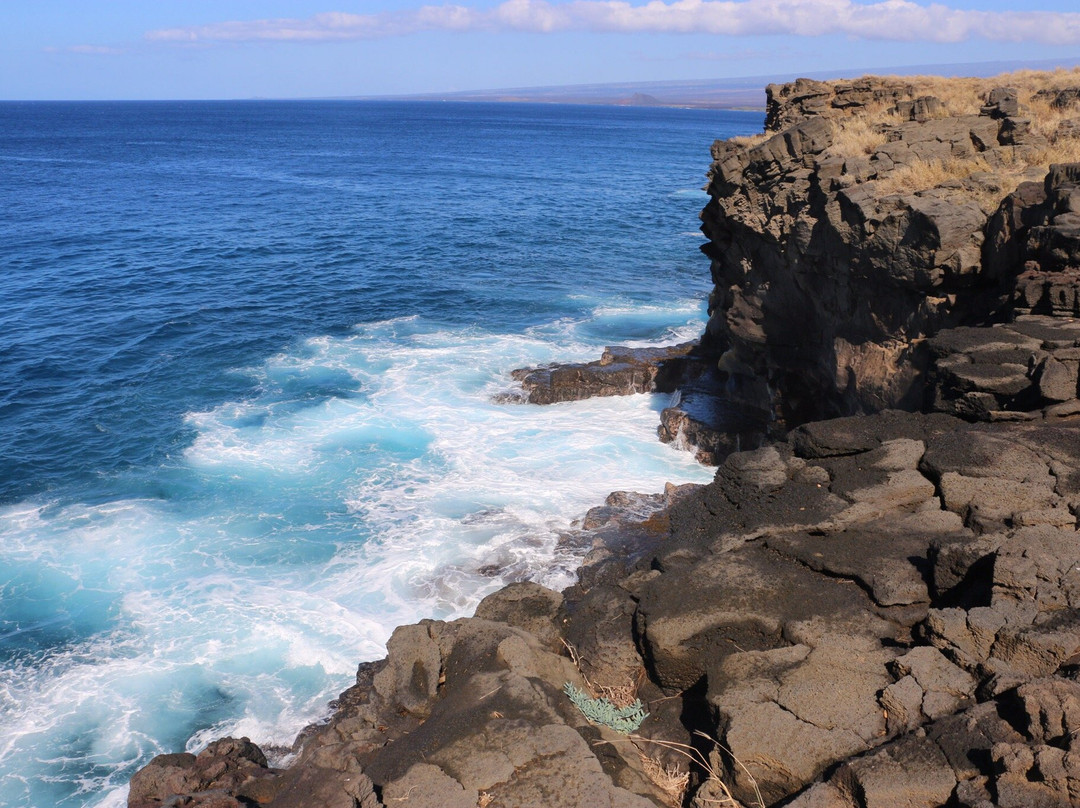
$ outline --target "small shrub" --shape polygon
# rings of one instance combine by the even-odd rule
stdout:
[[[606,698],[592,698],[585,692],[574,686],[570,681],[564,684],[564,691],[570,700],[589,721],[607,726],[619,733],[628,734],[635,732],[647,716],[641,701],[637,699],[630,705],[623,707],[617,707]]]

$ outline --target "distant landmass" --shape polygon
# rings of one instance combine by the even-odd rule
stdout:
[[[794,73],[698,80],[573,85],[480,90],[388,96],[358,96],[350,98],[370,100],[434,100],[460,102],[516,102],[742,109],[765,109],[765,85],[794,80]],[[864,75],[894,75],[989,76],[1021,69],[1037,69],[1042,70],[1080,65],[1080,56],[1070,59],[939,64],[892,67],[859,68],[803,73],[802,77],[824,80],[852,78]]]

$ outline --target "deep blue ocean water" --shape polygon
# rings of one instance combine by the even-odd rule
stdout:
[[[558,545],[560,533],[613,489],[661,490],[665,481],[706,481],[712,472],[654,438],[662,396],[636,396],[542,407],[495,403],[493,396],[514,389],[508,371],[531,363],[595,358],[605,344],[660,344],[700,334],[709,280],[696,223],[712,139],[760,131],[760,113],[501,104],[295,102],[0,103],[0,569],[0,804],[15,806],[120,806],[129,774],[156,753],[197,748],[221,734],[245,734],[261,744],[284,746],[350,682],[358,660],[378,658],[393,626],[425,617],[458,617],[507,580],[530,578],[556,587],[570,583],[580,551]]]

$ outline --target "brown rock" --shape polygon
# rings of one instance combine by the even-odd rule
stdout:
[[[235,796],[257,779],[270,777],[274,774],[261,750],[246,738],[225,738],[214,742],[197,755],[185,754],[159,755],[132,777],[128,799],[129,808],[154,808],[176,796],[190,796],[188,804],[205,808],[236,808],[240,805]]]
[[[485,598],[476,608],[475,617],[505,623],[532,633],[550,648],[557,650],[561,648],[561,638],[556,625],[556,619],[563,602],[562,594],[530,582],[520,582],[511,584]]]
[[[923,742],[917,738],[909,736],[869,756],[844,764],[835,779],[843,789],[860,795],[860,804],[866,808],[932,808],[946,803],[957,784],[956,776],[946,757],[936,745]]]

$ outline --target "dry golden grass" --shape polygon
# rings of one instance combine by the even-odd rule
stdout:
[[[966,179],[980,173],[992,174],[998,187],[1005,189],[1001,196],[1012,191],[1023,175],[1033,168],[1048,170],[1051,164],[1080,162],[1080,138],[1062,138],[1041,148],[1027,149],[1004,147],[995,151],[995,156],[1000,159],[1000,164],[994,166],[981,154],[970,158],[941,160],[916,160],[893,171],[877,182],[875,186],[881,197],[904,192],[913,193],[938,187],[949,181]]]
[[[663,792],[672,808],[679,808],[683,803],[689,783],[689,771],[680,771],[679,767],[673,764],[665,764],[657,757],[651,757],[639,750],[639,755],[644,772],[649,779]]]
[[[650,744],[667,749],[686,758],[693,765],[699,767],[706,777],[706,782],[712,786],[713,797],[706,797],[698,793],[695,799],[698,803],[719,806],[723,808],[742,808],[742,804],[736,800],[722,777],[722,773],[713,759],[713,754],[706,755],[692,745],[683,743],[632,735],[626,740],[636,746],[643,763],[650,758],[642,751],[642,747]],[[750,808],[765,808],[765,804],[756,780],[744,764],[736,758],[714,738],[697,730],[694,734],[708,741],[715,747],[724,750],[735,764],[745,773],[754,791],[754,801],[750,804]],[[669,772],[678,770],[677,767],[662,767],[657,759],[652,759],[656,766],[664,773],[663,777],[667,777]],[[663,790],[663,786],[654,779],[655,783]],[[597,743],[611,743],[606,740]]]
[[[1010,87],[1016,90],[1022,111],[1030,112],[1032,117],[1040,122],[1046,121],[1050,135],[1061,120],[1080,115],[1080,109],[1051,110],[1049,98],[1036,96],[1042,91],[1060,90],[1071,87],[1080,87],[1080,68],[1060,69],[1052,71],[1023,70],[985,78],[918,76],[905,77],[892,75],[863,77],[883,83],[905,87],[912,99],[922,96],[934,96],[942,102],[944,109],[932,117],[971,115],[978,114],[989,91],[999,87]],[[873,124],[897,122],[890,105],[879,105],[853,108],[854,117],[867,119]],[[842,115],[838,118],[839,126],[846,126]]]
[[[994,147],[991,154],[944,160],[916,160],[895,170],[875,182],[880,195],[929,190],[948,182],[983,174],[973,185],[980,204],[993,208],[1004,195],[1012,190],[1024,174],[1035,168],[1045,170],[1053,163],[1080,161],[1080,137],[1060,133],[1063,121],[1080,118],[1080,104],[1057,110],[1052,105],[1056,91],[1080,87],[1080,68],[1067,70],[1041,71],[1024,70],[986,78],[948,78],[933,76],[884,76],[868,77],[884,83],[903,86],[912,98],[928,95],[938,98],[945,107],[940,114],[954,116],[978,114],[990,90],[1001,86],[1016,89],[1022,117],[1030,118],[1032,132],[1048,141],[1043,147]],[[833,115],[829,121],[833,134],[829,154],[843,157],[871,155],[887,141],[887,129],[900,123],[891,104],[853,108],[850,114]]]
[[[1046,147],[1038,150],[1028,162],[1031,165],[1047,165],[1058,163],[1080,162],[1080,138],[1072,137],[1059,139]]]
[[[1041,91],[1056,90],[1080,86],[1080,68],[1066,69],[1059,68],[1053,71],[1043,71],[1025,70],[1003,75],[997,78],[1002,80],[997,86],[1011,86],[1017,88],[1019,100],[1022,106],[1028,105],[1035,102],[1034,96]],[[1080,110],[1073,110],[1076,115]]]
[[[737,136],[729,138],[727,142],[749,149],[762,143],[774,134],[774,132],[763,132],[757,134],[745,136]]]
[[[895,123],[896,117],[890,113],[882,113],[879,117],[872,114],[865,116],[849,116],[831,119],[829,123],[832,130],[832,143],[829,149],[832,153],[845,156],[856,155],[871,155],[888,141],[883,124],[890,119]]]
[[[984,78],[964,77],[872,75],[863,78],[902,88],[911,99],[934,95],[944,106],[930,117],[935,118],[979,114],[988,93],[999,86],[1016,89],[1022,116],[1031,118],[1033,132],[1046,138],[1055,146],[1060,124],[1066,120],[1080,118],[1080,104],[1064,109],[1051,108],[1052,96],[1038,93],[1080,87],[1080,68],[1058,69],[1051,71],[1022,70]],[[881,103],[842,110],[830,110],[826,113],[833,137],[829,152],[837,156],[871,155],[887,141],[887,128],[901,123],[892,104]],[[914,167],[910,170],[919,184],[912,190],[922,190],[935,186],[920,184],[938,177],[940,181],[967,176],[988,167],[979,165],[966,165],[961,161],[950,165]],[[764,132],[758,134],[731,138],[730,142],[748,149],[760,144],[776,133]],[[1067,146],[1062,157],[1053,156],[1050,161],[1075,160],[1073,146]],[[1046,161],[1029,159],[1016,173],[1023,173],[1023,169]],[[892,182],[899,188],[904,180]],[[834,85],[844,83],[838,81],[825,83]]]
[[[916,96],[927,95],[937,97],[944,105],[944,114],[954,116],[978,114],[983,103],[986,92],[993,87],[1002,86],[997,82],[984,87],[982,79],[962,78],[946,78],[934,76],[914,76],[907,79],[916,89]]]
[[[638,680],[634,680],[617,686],[608,686],[589,683],[594,698],[605,698],[616,708],[625,708],[633,704],[637,699]]]
[[[897,193],[930,189],[937,187],[950,180],[965,179],[978,172],[997,172],[1001,170],[993,167],[981,155],[970,159],[928,160],[917,159],[891,172],[876,183],[875,187],[880,195],[885,196]]]
[[[1056,137],[1059,126],[1064,121],[1080,117],[1080,108],[1074,107],[1068,107],[1059,109],[1052,107],[1052,98],[1033,96],[1026,104],[1025,114],[1030,117],[1033,131],[1047,138],[1052,140]]]
[[[998,87],[1011,87],[1017,90],[1018,98],[1022,108],[1032,104],[1035,95],[1044,90],[1061,89],[1080,85],[1080,68],[1067,69],[1060,68],[1050,71],[1022,70],[984,78],[964,77],[946,77],[925,75],[915,76],[875,76],[871,77],[887,83],[905,85],[911,88],[912,98],[929,94],[941,100],[945,107],[945,114],[954,116],[978,114],[988,91]]]

